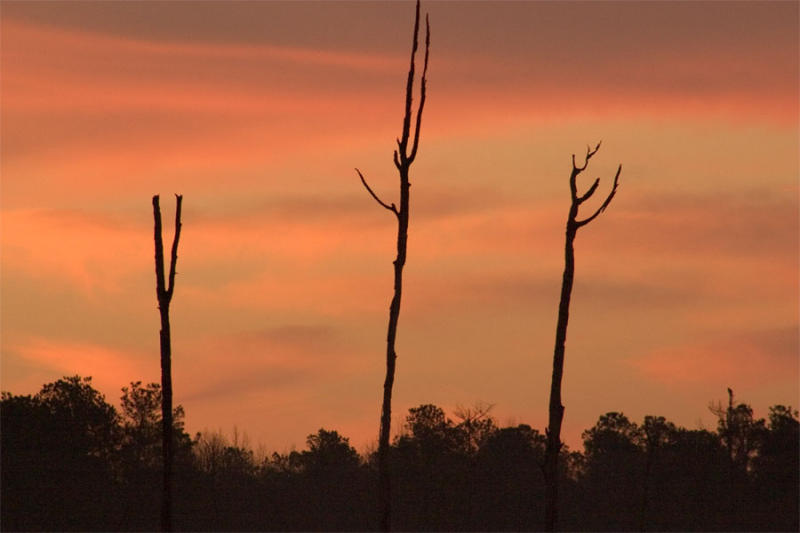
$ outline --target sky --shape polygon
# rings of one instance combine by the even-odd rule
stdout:
[[[174,402],[186,408],[186,430],[246,434],[252,446],[281,452],[304,447],[306,436],[322,427],[337,430],[362,452],[377,443],[397,223],[364,190],[353,167],[358,167],[384,202],[398,201],[400,184],[391,154],[401,127],[415,6],[408,2],[3,2],[0,6],[0,243],[0,385],[14,394],[31,394],[64,375],[88,375],[110,403],[118,404],[120,388],[133,381],[160,382],[151,197],[160,193],[166,243],[172,242],[175,192],[183,195],[182,231],[171,312]],[[546,426],[572,154],[580,160],[588,144],[603,143],[577,185],[584,191],[599,176],[599,191],[582,212],[592,213],[609,189],[618,164],[622,164],[619,191],[607,211],[579,232],[563,387],[564,441],[580,450],[580,434],[607,411],[621,411],[634,421],[656,414],[689,428],[717,427],[708,403],[726,400],[728,386],[761,417],[772,404],[800,406],[798,71],[800,3],[789,2],[427,2],[431,31],[428,90],[417,160],[413,163],[408,254],[398,335],[392,430],[398,432],[408,408],[432,402],[452,414],[456,408],[491,403],[497,423]]]

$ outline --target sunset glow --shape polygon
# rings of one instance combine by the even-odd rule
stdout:
[[[397,175],[391,157],[400,128],[413,4],[402,2],[4,2],[2,6],[1,303],[2,390],[25,395],[64,375],[88,375],[113,404],[130,381],[159,382],[158,312],[155,294],[151,196],[161,193],[166,235],[171,235],[175,193],[183,195],[183,221],[172,316],[174,403],[184,405],[189,434],[206,428],[245,431],[255,445],[286,452],[321,427],[338,430],[361,451],[377,440],[396,221],[366,194],[353,169],[359,167],[379,196],[391,202],[397,194]],[[579,186],[583,190],[599,177],[598,199],[604,197],[621,162],[620,190],[609,209],[576,239],[576,273],[566,351],[564,440],[573,448],[601,413],[623,410],[632,420],[656,414],[688,427],[716,423],[706,405],[724,397],[729,386],[761,416],[776,402],[798,407],[800,209],[798,112],[799,16],[797,2],[430,2],[431,46],[428,93],[418,156],[411,173],[411,217],[395,386],[394,429],[409,407],[432,402],[447,410],[486,401],[499,422],[521,421],[544,431],[569,197],[570,157],[603,140]]]

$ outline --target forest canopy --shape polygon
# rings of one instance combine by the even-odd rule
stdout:
[[[647,416],[638,424],[619,412],[604,413],[582,434],[583,450],[563,449],[559,472],[563,502],[561,521],[564,530],[798,530],[798,412],[785,405],[771,405],[766,419],[756,418],[750,405],[735,401],[732,394],[728,406],[711,405],[719,420],[716,430],[682,428],[660,416]],[[70,376],[44,385],[36,395],[1,394],[2,430],[2,526],[4,530],[155,530],[159,524],[159,483],[161,472],[160,385],[136,381],[122,388],[118,409],[93,387],[90,377]],[[182,530],[372,530],[378,516],[376,452],[358,453],[345,436],[323,427],[308,436],[304,450],[270,454],[252,449],[237,431],[231,439],[219,432],[185,433],[185,411],[179,406],[174,409],[175,471],[174,529]],[[391,470],[398,489],[393,492],[393,527],[404,530],[534,530],[542,528],[544,482],[542,470],[546,436],[528,424],[500,427],[486,405],[455,409],[451,417],[440,407],[428,404],[410,409],[392,443]]]

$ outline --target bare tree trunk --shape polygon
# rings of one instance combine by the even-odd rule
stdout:
[[[155,253],[156,285],[161,324],[160,335],[162,407],[162,444],[163,466],[163,488],[161,518],[161,531],[172,531],[172,484],[173,438],[172,387],[171,370],[171,338],[169,318],[169,307],[173,294],[178,243],[180,235],[182,195],[176,195],[175,233],[172,246],[168,282],[168,287],[165,282],[161,218],[159,196],[155,195],[153,199]]]
[[[356,170],[363,184],[372,197],[384,208],[394,213],[398,221],[397,244],[397,254],[394,263],[394,294],[390,304],[386,354],[386,374],[383,387],[383,395],[380,425],[378,453],[379,487],[379,508],[380,530],[391,531],[391,484],[389,468],[389,444],[391,421],[391,402],[397,355],[395,349],[395,345],[402,293],[402,275],[406,257],[408,234],[410,185],[409,178],[409,169],[416,156],[418,146],[422,114],[426,96],[426,77],[429,53],[430,33],[428,19],[426,15],[426,30],[425,51],[423,72],[420,83],[420,101],[416,114],[416,122],[412,140],[411,136],[412,102],[415,67],[415,57],[418,47],[418,39],[420,16],[420,4],[417,0],[410,67],[407,80],[405,110],[402,135],[397,141],[398,148],[394,151],[393,159],[400,176],[400,205],[399,210],[394,203],[388,204],[382,201],[369,186],[360,171]]]
[[[570,216],[567,226],[565,252],[565,268],[563,276],[556,335],[549,405],[549,421],[546,433],[547,438],[544,471],[546,487],[545,502],[546,531],[555,531],[557,520],[558,482],[558,458],[561,446],[560,437],[564,408],[561,402],[561,386],[570,300],[574,276],[574,254],[573,243],[577,231],[571,223],[574,217]]]
[[[640,509],[639,526],[639,530],[643,532],[647,530],[647,521],[650,502],[650,480],[655,449],[656,444],[650,443],[649,438],[646,447],[646,454],[644,476],[642,486],[642,495]]]
[[[561,394],[566,338],[569,315],[569,308],[574,278],[575,261],[574,256],[574,242],[578,229],[590,222],[606,209],[616,193],[621,169],[620,165],[615,176],[612,189],[606,199],[593,215],[583,220],[577,220],[579,206],[593,195],[599,184],[599,177],[584,195],[578,197],[576,178],[587,167],[589,159],[596,153],[600,146],[599,142],[593,151],[588,147],[584,165],[580,167],[576,166],[574,153],[572,157],[572,171],[570,177],[571,205],[566,226],[565,253],[565,267],[563,275],[556,332],[549,406],[549,419],[546,431],[547,441],[543,468],[545,480],[545,531],[555,531],[558,523],[558,460],[562,444],[560,437],[564,411]]]

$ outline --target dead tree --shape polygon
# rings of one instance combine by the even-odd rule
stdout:
[[[574,242],[578,229],[588,224],[607,208],[617,191],[621,165],[618,167],[611,190],[606,199],[592,215],[582,220],[578,220],[578,208],[595,193],[599,184],[599,177],[595,180],[585,194],[578,196],[576,180],[577,176],[586,169],[590,158],[596,153],[600,146],[599,142],[594,150],[587,148],[584,165],[580,167],[576,165],[574,153],[572,157],[572,170],[570,176],[571,205],[566,226],[565,261],[557,324],[549,407],[549,422],[546,432],[547,440],[545,458],[543,467],[546,487],[545,502],[545,530],[555,532],[558,516],[558,459],[562,444],[560,438],[564,409],[561,400],[561,388],[570,300],[574,276]]]
[[[394,150],[393,161],[400,174],[400,206],[384,203],[370,187],[361,172],[355,168],[365,188],[380,206],[392,212],[398,221],[397,242],[397,254],[394,263],[394,294],[390,305],[386,355],[386,372],[384,384],[378,449],[380,529],[384,531],[390,531],[391,509],[391,487],[389,471],[389,443],[391,419],[391,401],[397,355],[395,349],[395,343],[400,310],[402,290],[402,273],[406,261],[407,239],[409,216],[409,169],[417,154],[422,114],[426,96],[426,77],[428,64],[430,37],[429,22],[426,14],[426,29],[425,50],[423,71],[420,83],[420,101],[416,113],[413,137],[411,132],[412,112],[412,100],[415,71],[415,57],[418,47],[418,39],[420,16],[420,4],[417,0],[410,65],[406,88],[405,110],[401,137],[396,140],[398,148]]]
[[[160,338],[162,406],[162,445],[163,467],[163,490],[161,520],[162,531],[172,531],[171,509],[172,505],[173,424],[171,365],[171,340],[169,316],[169,306],[173,295],[176,270],[177,252],[181,226],[181,215],[182,195],[176,195],[175,233],[172,246],[168,282],[168,287],[165,281],[161,219],[159,196],[155,195],[152,200],[153,206],[154,224],[156,286],[157,298],[161,321]]]

